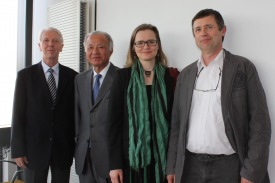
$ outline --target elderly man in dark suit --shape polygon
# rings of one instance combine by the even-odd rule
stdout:
[[[59,30],[50,27],[42,30],[40,36],[39,47],[43,54],[42,61],[36,64],[26,68],[18,72],[15,91],[14,100],[12,124],[11,147],[12,158],[14,158],[18,166],[24,168],[25,182],[30,183],[43,183],[47,182],[48,171],[50,166],[52,177],[52,183],[60,182],[69,183],[70,169],[73,159],[73,154],[75,145],[74,138],[74,78],[77,73],[73,70],[60,64],[58,61],[59,54],[62,50],[63,46],[63,37]]]
[[[180,74],[177,81],[172,117],[172,123],[167,164],[167,178],[169,183],[204,183],[208,182],[233,183],[268,183],[269,181],[267,170],[271,132],[270,119],[264,91],[255,67],[248,59],[240,56],[234,55],[222,48],[222,42],[226,32],[226,28],[222,17],[219,12],[211,9],[206,9],[197,13],[192,22],[193,32],[197,46],[202,51],[199,60],[186,67]]]
[[[110,181],[109,176],[108,148],[107,143],[107,117],[109,100],[110,90],[116,70],[117,69],[109,60],[113,52],[113,42],[111,36],[104,32],[97,31],[90,33],[85,37],[84,44],[87,60],[92,67],[93,68],[77,75],[75,82],[75,105],[76,127],[76,146],[75,155],[76,171],[79,177],[81,183],[105,183]]]

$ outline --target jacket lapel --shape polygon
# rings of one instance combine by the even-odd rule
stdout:
[[[189,74],[189,76],[187,76],[191,79],[188,79],[187,86],[187,102],[188,106],[187,107],[188,112],[187,114],[191,113],[190,112],[190,111],[192,100],[194,90],[194,86],[196,78],[196,77],[198,70],[197,65],[197,61],[196,61],[191,68]],[[189,116],[188,114],[187,117]]]
[[[229,101],[231,97],[232,90],[235,76],[237,71],[237,65],[234,61],[232,57],[231,59],[231,55],[228,51],[224,50],[225,52],[225,56],[223,66],[222,74],[221,93],[221,103],[223,116],[225,124],[226,129],[227,128],[229,124],[225,123],[229,120],[225,120],[228,118],[228,114],[227,114]]]
[[[56,101],[56,105],[59,102],[60,98],[61,95],[62,97],[62,94],[64,91],[66,84],[68,80],[68,78],[66,76],[65,69],[64,71],[63,65],[59,64],[59,74],[58,85],[57,92]]]
[[[111,62],[111,64],[107,72],[103,82],[101,86],[97,97],[95,102],[94,103],[93,107],[95,107],[109,91],[111,87],[113,79],[113,75],[115,71],[115,68],[113,64]]]
[[[37,77],[37,82],[36,87],[41,87],[41,88],[43,92],[41,92],[41,93],[46,96],[43,96],[47,98],[47,102],[49,102],[49,105],[52,105],[52,100],[50,91],[48,85],[47,80],[46,80],[42,65],[41,62],[43,61],[39,62],[36,66],[37,66],[36,72],[38,73],[34,75],[38,76]]]
[[[81,81],[85,84],[81,85],[86,87],[85,89],[86,93],[85,96],[89,97],[85,100],[87,100],[89,105],[89,109],[92,109],[92,95],[93,81],[93,77],[94,75],[92,70],[90,68],[90,70],[86,72],[86,76],[84,81]],[[86,84],[87,83],[89,84]]]

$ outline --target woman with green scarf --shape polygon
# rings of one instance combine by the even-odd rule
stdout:
[[[174,80],[167,67],[167,58],[162,49],[159,33],[156,27],[150,24],[142,24],[135,29],[131,37],[126,64],[124,69],[118,70],[117,75],[114,79],[111,91],[108,115],[109,115],[108,128],[110,175],[112,183],[165,183],[166,156],[173,98],[173,84]]]

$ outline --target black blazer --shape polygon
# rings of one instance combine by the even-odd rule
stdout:
[[[42,66],[40,61],[40,63],[33,65],[18,72],[15,90],[14,98],[12,122],[11,145],[11,150],[12,158],[22,157],[26,156],[29,162],[28,167],[35,170],[47,168],[51,159],[54,166],[56,166],[62,169],[70,167],[72,163],[75,143],[74,140],[74,78],[77,73],[73,70],[60,64],[59,65],[59,81],[55,108],[53,105],[49,89],[45,77]]]

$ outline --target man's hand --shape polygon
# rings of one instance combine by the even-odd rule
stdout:
[[[168,183],[175,183],[175,175],[173,174],[169,174],[171,175],[167,175],[167,178],[166,176]]]
[[[242,177],[241,179],[241,183],[254,183]]]
[[[15,161],[18,167],[23,168],[27,168],[28,161],[26,157],[18,157],[20,158],[15,158]]]
[[[111,182],[114,183],[123,183],[123,173],[122,169],[117,169],[115,170],[111,170],[109,174],[111,179]]]

